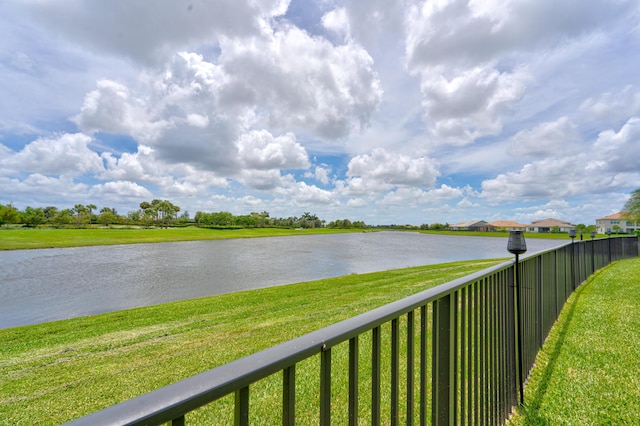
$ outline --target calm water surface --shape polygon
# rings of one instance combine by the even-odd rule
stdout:
[[[399,232],[362,233],[149,244],[11,251],[0,252],[0,328],[24,325],[218,294],[352,274],[455,261],[509,256],[504,238],[442,236]],[[559,245],[563,241],[528,239],[527,244],[530,253]]]

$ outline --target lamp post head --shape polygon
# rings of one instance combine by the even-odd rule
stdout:
[[[526,252],[527,250],[526,243],[524,235],[524,231],[516,230],[514,231],[510,231],[507,249],[510,253],[518,255]]]
[[[595,231],[591,231],[590,234],[591,239],[595,239],[594,238],[596,234],[596,233]]]
[[[611,233],[611,229],[607,229],[606,232],[607,235],[610,236],[612,232]]]
[[[574,239],[576,237],[576,233],[575,229],[570,229],[568,232],[569,237],[572,239]]]

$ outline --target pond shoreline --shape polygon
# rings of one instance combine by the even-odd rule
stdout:
[[[355,233],[388,232],[415,233],[433,235],[468,237],[480,237],[507,238],[509,233],[505,231],[486,232],[464,231],[448,231],[408,230],[377,228],[353,229],[323,228],[296,229],[286,228],[260,228],[224,229],[199,228],[195,227],[175,228],[74,228],[67,229],[47,228],[0,228],[0,251],[7,250],[38,249],[94,246],[104,245],[136,244],[187,241],[197,241],[244,238],[262,238],[286,236],[317,235]],[[568,239],[565,234],[555,234],[525,233],[525,238],[548,239]]]

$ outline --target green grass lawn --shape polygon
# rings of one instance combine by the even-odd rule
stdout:
[[[141,243],[147,243],[225,239],[234,238],[247,238],[321,234],[347,232],[361,232],[363,231],[321,228],[315,229],[248,228],[244,229],[213,229],[192,227],[174,228],[114,228],[59,229],[53,228],[0,228],[0,250],[68,247]]]
[[[437,235],[458,236],[495,237],[509,238],[509,231],[477,232],[479,231],[454,231],[448,230],[428,231],[420,230],[421,233]],[[547,239],[560,239],[569,240],[568,233],[549,233],[525,232],[524,234],[526,239],[532,238]],[[604,235],[597,235],[598,238],[604,237]]]
[[[511,425],[640,425],[640,258],[618,262],[597,273],[575,292],[568,301],[536,361],[536,365],[525,389],[525,405],[512,420]]]
[[[0,330],[0,424],[58,424],[144,393],[356,315],[434,286],[497,264],[497,259],[452,263],[341,277],[298,284],[242,292],[23,327]],[[317,362],[311,360],[300,365],[295,371],[302,384],[298,392],[300,416],[299,424],[317,424],[316,396]],[[273,390],[281,379],[273,377],[252,388],[252,393],[262,406],[256,408],[255,418],[279,414],[279,392]],[[215,406],[195,412],[195,424],[228,424],[229,419],[222,416]],[[346,362],[346,351],[336,347],[334,355],[335,366]],[[336,378],[335,392],[345,392],[346,379]],[[227,399],[220,402],[223,406],[231,402]],[[363,369],[371,363],[362,361]]]

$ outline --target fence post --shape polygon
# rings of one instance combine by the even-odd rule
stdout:
[[[455,348],[456,338],[456,327],[455,302],[453,294],[449,294],[433,302],[433,354],[432,381],[433,385],[432,394],[432,423],[440,425],[455,425],[455,405],[456,387],[454,362],[456,358]]]

